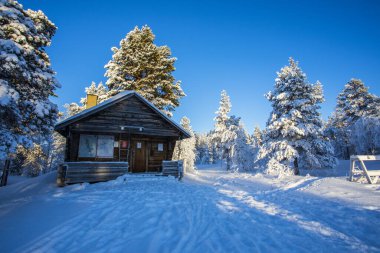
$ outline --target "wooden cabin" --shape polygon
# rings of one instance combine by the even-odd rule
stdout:
[[[78,167],[78,164],[86,164],[86,173],[95,171],[101,169],[103,174],[109,172],[111,165],[118,167],[125,167],[128,172],[137,173],[158,173],[162,172],[162,165],[164,160],[172,160],[172,156],[176,141],[190,137],[189,133],[143,97],[135,91],[124,91],[108,100],[87,109],[75,115],[60,122],[55,126],[55,130],[66,138],[65,165],[71,167]],[[111,178],[106,176],[91,181],[103,181]]]

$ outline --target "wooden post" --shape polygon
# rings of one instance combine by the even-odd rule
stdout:
[[[181,180],[183,177],[185,172],[184,169],[184,164],[183,166],[184,161],[183,160],[179,160],[178,163],[178,180]]]
[[[0,187],[8,185],[7,184],[7,183],[9,172],[10,163],[10,159],[6,159],[8,160],[5,160],[5,164],[3,169],[3,173],[1,178]]]
[[[67,169],[65,165],[61,164],[58,169],[57,172],[57,180],[56,182],[59,187],[61,187],[65,186],[65,175],[66,169]]]
[[[353,173],[355,166],[355,160],[351,158],[350,159],[350,166],[349,177],[349,181],[353,181]]]

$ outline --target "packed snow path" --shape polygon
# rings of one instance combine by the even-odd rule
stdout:
[[[351,183],[342,178],[294,177],[278,179],[257,175],[228,173],[214,169],[208,169],[187,177],[180,183],[173,178],[133,175],[111,182],[94,184],[74,185],[63,188],[56,188],[54,184],[54,174],[46,175],[39,178],[31,179],[0,189],[0,246],[2,252],[203,252],[376,252],[380,252],[380,186]]]

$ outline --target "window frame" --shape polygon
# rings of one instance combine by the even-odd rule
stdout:
[[[95,158],[93,159],[100,158],[114,158],[115,153],[114,148],[115,136],[113,135],[107,135],[85,134],[80,134],[79,139],[78,154],[78,158]],[[83,136],[94,136],[95,138],[95,152],[94,156],[90,156],[81,154],[80,149],[81,151],[81,145]],[[112,137],[112,155],[108,156],[102,156],[98,155],[99,145],[99,137],[105,137],[109,138]],[[111,148],[111,145],[110,146]]]

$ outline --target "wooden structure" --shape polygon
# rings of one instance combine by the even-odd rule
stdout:
[[[189,133],[148,101],[136,92],[132,91],[124,91],[108,100],[62,121],[55,126],[55,130],[66,138],[65,162],[66,172],[72,170],[80,164],[86,167],[86,173],[90,171],[94,172],[98,168],[106,169],[113,162],[123,162],[127,164],[127,172],[138,173],[162,173],[162,161],[167,160],[171,160],[176,141],[190,137]],[[104,177],[103,181],[109,179],[109,177]],[[81,163],[83,162],[93,162],[91,163]]]
[[[380,170],[368,170],[365,164],[365,161],[380,161],[380,155],[354,155],[350,157],[350,171],[349,180],[351,181],[358,180],[358,179],[363,177],[363,176],[367,179],[368,183],[372,184],[377,183],[378,180],[380,176]]]
[[[170,176],[169,175],[177,177],[180,179],[183,177],[183,161],[181,160],[178,160],[174,161],[163,161],[162,164],[162,174],[166,176]]]
[[[111,180],[123,175],[128,172],[128,162],[68,162],[61,165],[58,170],[57,183],[58,186],[63,186],[66,184],[71,184],[76,183],[87,182],[91,183]]]

